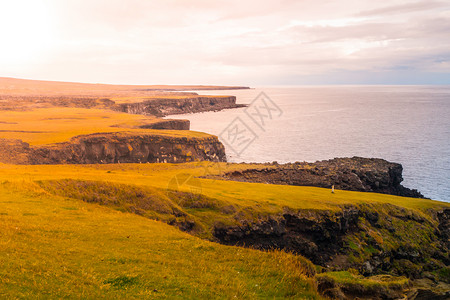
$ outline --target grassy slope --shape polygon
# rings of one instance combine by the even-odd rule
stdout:
[[[306,187],[225,181],[197,178],[204,175],[218,172],[218,166],[222,166],[219,170],[245,168],[245,164],[217,164],[203,162],[199,163],[171,164],[137,164],[91,165],[23,166],[0,165],[0,181],[14,179],[27,182],[31,185],[38,181],[44,181],[43,186],[54,194],[90,201],[100,193],[101,197],[95,202],[101,202],[110,196],[101,191],[113,189],[125,191],[125,195],[118,198],[119,203],[112,202],[112,206],[128,211],[135,211],[127,201],[127,193],[136,201],[140,201],[139,193],[144,193],[155,204],[148,209],[141,203],[130,204],[146,210],[145,216],[171,223],[174,217],[172,210],[173,206],[188,215],[187,219],[195,221],[200,227],[194,232],[201,237],[211,238],[211,231],[217,221],[226,224],[235,224],[243,220],[254,220],[264,215],[281,213],[286,206],[292,210],[316,210],[339,211],[345,205],[362,205],[368,209],[385,213],[392,210],[392,205],[402,208],[406,208],[430,220],[429,209],[437,210],[450,205],[446,203],[424,199],[410,198],[381,194],[344,191],[337,191],[333,194],[327,189]],[[417,242],[417,246],[428,241],[426,237],[433,228],[414,228],[417,224],[412,221],[395,222],[397,232],[403,234],[402,243]],[[402,241],[386,231],[373,232],[369,229],[370,234],[375,236],[386,249],[395,248]],[[188,193],[200,193],[205,199],[186,201],[176,197],[167,196],[165,191],[169,188]],[[363,259],[370,254],[358,253],[365,250],[364,237],[350,236],[348,242],[350,247]],[[182,181],[189,178],[194,178],[185,184],[174,185],[175,178]],[[418,239],[418,229],[424,230],[422,239]],[[91,182],[83,185],[84,181]]]
[[[295,209],[321,209],[336,210],[341,206],[347,204],[379,204],[388,203],[415,210],[420,213],[430,208],[449,207],[448,203],[424,199],[411,198],[372,193],[364,193],[348,191],[338,191],[332,195],[328,189],[321,188],[251,183],[205,179],[200,178],[198,181],[201,189],[201,193],[212,198],[245,207],[252,207],[258,204],[262,209],[272,212],[280,211],[285,206]],[[104,165],[67,165],[45,166],[20,166],[0,165],[0,180],[11,178],[38,180],[55,180],[65,178],[85,180],[97,180],[167,189],[171,180],[182,173],[194,176],[202,176],[228,170],[249,168],[247,164],[235,164],[200,162],[198,163],[172,164],[126,164]],[[181,185],[178,190],[190,192],[192,187],[188,185]]]
[[[18,191],[24,187],[20,183],[13,186],[4,182],[0,188],[0,253],[0,297],[39,298],[60,298],[65,297],[98,299],[123,298],[129,299],[146,297],[151,298],[236,298],[283,298],[288,297],[313,299],[318,297],[313,287],[313,280],[306,276],[308,266],[298,257],[281,252],[266,252],[214,244],[186,234],[168,225],[131,214],[123,213],[93,204],[37,193]]]

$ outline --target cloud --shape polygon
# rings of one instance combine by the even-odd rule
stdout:
[[[405,14],[418,12],[423,13],[424,11],[431,10],[448,7],[448,4],[440,1],[431,1],[427,0],[425,1],[413,2],[395,5],[359,12],[357,15],[360,16],[383,16],[395,14]]]
[[[46,56],[35,56],[33,63],[7,64],[0,59],[0,66],[3,76],[33,77],[49,79],[139,84],[152,83],[255,84],[281,83],[330,82],[330,80],[364,78],[369,82],[372,75],[376,82],[385,75],[390,78],[406,69],[428,82],[430,78],[448,80],[450,43],[447,36],[450,31],[450,4],[438,1],[414,1],[392,0],[390,5],[364,0],[355,2],[350,0],[334,1],[291,0],[275,1],[216,1],[196,0],[192,1],[172,0],[163,1],[75,0],[41,0],[42,7],[47,12],[45,21],[35,17],[27,26],[46,21],[52,25],[51,47],[46,47]],[[360,76],[348,75],[357,72]],[[336,74],[348,74],[341,77]]]

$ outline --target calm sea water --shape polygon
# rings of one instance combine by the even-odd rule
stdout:
[[[199,94],[217,94],[236,95],[238,103],[250,104],[262,91],[281,109],[281,115],[276,111],[271,111],[271,118],[260,102],[253,104],[260,107],[260,113],[266,115],[263,126],[259,126],[250,119],[243,108],[195,114],[173,116],[169,118],[182,118],[191,120],[191,129],[218,135],[225,144],[229,162],[279,162],[312,161],[342,157],[360,156],[381,158],[403,164],[404,186],[417,189],[429,198],[450,202],[450,86],[321,86],[319,87],[267,87],[248,90],[199,92]],[[240,128],[245,124],[249,132],[253,132],[257,138],[245,148],[230,143],[228,132],[229,125],[239,116]],[[261,119],[256,115],[255,120],[260,123]]]

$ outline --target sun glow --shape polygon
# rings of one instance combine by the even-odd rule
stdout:
[[[4,66],[7,65],[13,65],[27,63],[32,63],[46,56],[48,50],[53,40],[53,34],[52,23],[46,2],[37,0],[32,1],[20,0],[9,1],[1,0],[0,3],[0,64]]]

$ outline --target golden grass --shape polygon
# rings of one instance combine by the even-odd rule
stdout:
[[[130,114],[100,109],[68,108],[43,108],[29,111],[2,111],[0,118],[0,138],[20,139],[33,145],[37,145],[64,142],[75,136],[103,132],[121,132],[125,131],[139,133],[144,133],[180,137],[201,137],[208,136],[208,134],[191,131],[136,129],[130,128],[139,126],[141,124],[148,124],[159,121],[157,118]]]

